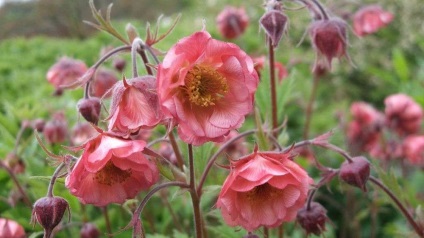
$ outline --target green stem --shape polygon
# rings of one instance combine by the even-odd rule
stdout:
[[[109,216],[107,206],[101,208],[103,213],[103,215],[105,219],[106,229],[108,234],[106,235],[109,237],[113,237],[111,225]]]
[[[188,145],[189,163],[189,168],[190,180],[189,184],[190,188],[190,193],[193,207],[194,217],[195,228],[196,238],[203,238],[202,234],[203,230],[202,220],[200,208],[200,198],[198,195],[195,182],[195,169],[194,165],[193,148],[191,144]]]

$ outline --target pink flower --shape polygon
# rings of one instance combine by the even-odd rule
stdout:
[[[101,69],[97,70],[93,78],[91,85],[90,84],[91,95],[99,98],[106,97],[110,97],[111,93],[110,94],[110,89],[116,84],[118,80],[113,71],[104,69]]]
[[[142,153],[147,142],[140,140],[125,140],[107,135],[106,133],[102,133],[85,144],[83,153],[71,172],[66,179],[66,186],[74,196],[78,197],[81,202],[85,204],[92,204],[96,206],[104,206],[111,203],[118,203],[122,204],[127,199],[134,198],[141,190],[146,189],[156,183],[159,177],[158,170],[154,162],[147,159]]]
[[[403,151],[404,155],[411,164],[416,165],[424,165],[424,136],[420,135],[413,135],[406,137],[406,138],[403,143]]]
[[[113,90],[113,95],[111,104],[110,115],[109,130],[126,134],[136,132],[141,128],[147,128],[156,126],[163,118],[163,114],[158,103],[158,97],[155,91],[156,89],[156,78],[152,76],[144,76],[128,80],[124,80],[116,84]]]
[[[390,128],[394,129],[399,135],[412,134],[417,133],[420,129],[422,121],[423,115],[423,111],[420,105],[407,95],[403,94],[395,94],[387,97],[384,102],[386,107],[385,106],[385,110],[386,120]]]
[[[258,84],[258,77],[251,58],[237,46],[231,43],[222,42],[211,38],[210,34],[205,31],[201,31],[182,39],[169,50],[158,70],[158,90],[159,100],[165,113],[173,117],[174,122],[178,124],[178,132],[181,139],[186,142],[195,145],[200,145],[208,141],[220,142],[232,129],[239,128],[244,121],[246,115],[252,111],[254,94]]]
[[[367,103],[363,102],[356,102],[352,104],[350,109],[353,119],[348,125],[347,134],[348,140],[352,151],[356,153],[358,152],[369,151],[376,145],[380,136],[380,130],[383,125],[383,114],[376,110],[374,107]]]
[[[269,227],[275,227],[280,225],[284,222],[295,220],[298,210],[304,206],[306,200],[309,186],[313,182],[304,169],[292,161],[290,153],[257,152],[256,148],[254,153],[236,161],[231,161],[231,170],[229,175],[225,181],[218,198],[216,206],[221,209],[222,216],[227,224],[231,226],[241,226],[247,230],[252,231],[262,226]]]
[[[219,32],[226,38],[229,39],[237,38],[239,36],[243,33],[247,27],[249,22],[249,18],[246,13],[244,8],[237,8],[228,6],[222,11],[221,11],[216,20],[218,27]]]
[[[324,57],[324,63],[327,68],[331,69],[332,58],[340,58],[344,56],[349,59],[349,56],[346,50],[347,44],[347,37],[346,24],[343,20],[335,18],[330,19],[318,20],[313,22],[309,28],[309,33],[311,37],[312,41],[314,47],[317,52],[317,59],[314,68],[319,64],[320,60]]]
[[[48,81],[57,89],[62,86],[69,85],[73,83],[87,71],[87,67],[83,61],[78,60],[66,57],[62,57],[59,61],[54,64],[48,71],[46,76]]]
[[[4,218],[0,218],[0,238],[24,238],[26,237],[24,229],[21,225],[16,222],[16,221]]]
[[[47,142],[51,144],[60,143],[64,142],[66,139],[68,133],[67,122],[65,116],[63,112],[57,112],[52,115],[52,119],[48,121],[45,125],[43,129],[43,134]]]
[[[362,8],[355,13],[353,20],[353,25],[355,33],[359,36],[363,36],[369,34],[375,33],[381,28],[386,26],[392,21],[394,17],[392,13],[384,11],[379,5],[370,5]]]

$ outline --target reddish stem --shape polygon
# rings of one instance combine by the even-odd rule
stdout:
[[[308,139],[309,135],[309,131],[312,118],[313,111],[313,105],[315,101],[316,97],[319,80],[319,78],[318,76],[314,76],[311,94],[310,96],[306,110],[306,120],[304,128],[303,137],[305,140]]]
[[[271,94],[270,92],[271,99],[271,103],[272,123],[272,129],[274,129],[278,127],[277,103],[275,76],[275,64],[274,49],[271,38],[268,39],[269,51],[269,64],[270,72],[269,70],[270,78],[270,88]],[[278,132],[274,130],[273,135],[276,139],[278,136]]]
[[[30,200],[22,187],[19,182],[17,178],[13,172],[1,159],[0,162],[0,167],[4,168],[11,178],[17,187],[23,198],[25,204],[29,206],[30,207],[32,207],[32,204]]]

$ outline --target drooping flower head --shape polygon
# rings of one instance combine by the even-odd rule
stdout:
[[[415,165],[424,166],[424,136],[422,135],[411,135],[407,137],[406,137],[404,141],[403,142],[403,153],[406,158],[409,162],[411,164]]]
[[[359,36],[363,36],[377,32],[381,28],[386,26],[392,21],[394,17],[392,13],[385,11],[378,5],[369,5],[364,7],[363,7],[357,11],[354,15],[353,22],[353,26],[355,33]]]
[[[251,58],[237,46],[231,43],[223,42],[211,38],[210,34],[205,31],[201,31],[182,39],[169,50],[158,70],[158,84],[157,91],[160,103],[165,113],[172,117],[174,121],[178,126],[178,132],[181,139],[186,142],[195,145],[200,145],[208,141],[220,142],[232,129],[239,128],[244,121],[246,115],[252,111],[254,94],[258,84],[258,77]]]
[[[97,70],[90,85],[90,87],[91,95],[97,97],[101,98],[104,97],[110,97],[111,93],[110,94],[110,90],[118,80],[116,76],[113,71],[100,68],[102,69]]]
[[[68,133],[67,122],[65,116],[63,112],[57,112],[53,114],[51,119],[46,123],[43,129],[43,134],[47,142],[51,144],[57,143],[61,143],[65,141]]]
[[[231,226],[241,226],[248,231],[252,231],[262,226],[269,227],[275,227],[281,225],[282,222],[291,221],[295,219],[298,210],[304,206],[307,196],[308,190],[312,180],[308,175],[305,170],[291,160],[291,152],[285,153],[259,152],[255,152],[239,160],[231,162],[231,170],[229,175],[225,181],[221,191],[216,205],[221,211],[223,217],[226,223]]]
[[[393,129],[400,135],[404,135],[413,134],[418,132],[421,126],[423,115],[423,111],[420,105],[407,95],[403,94],[395,94],[387,97],[384,102],[385,104],[385,109],[386,121],[389,127]]]
[[[158,170],[155,163],[146,158],[143,151],[147,142],[140,140],[126,140],[110,136],[105,133],[101,133],[96,137],[87,142],[83,147],[84,151],[80,158],[66,179],[66,186],[74,196],[76,196],[83,204],[92,204],[96,206],[104,206],[111,203],[124,203],[126,199],[134,198],[141,190],[146,189],[155,184],[159,177]]]
[[[314,21],[309,28],[309,32],[312,42],[313,46],[317,53],[317,58],[315,63],[315,67],[318,65],[320,60],[324,57],[324,62],[327,68],[331,69],[331,65],[333,58],[338,58],[345,57],[350,59],[346,49],[347,47],[347,37],[346,24],[343,20],[336,18],[326,19],[318,20]]]
[[[63,57],[57,61],[53,66],[51,66],[47,73],[46,77],[49,83],[51,83],[57,90],[62,86],[69,85],[73,83],[87,71],[87,65],[82,61],[78,60],[67,57]]]
[[[0,237],[3,238],[24,238],[26,237],[24,229],[21,225],[16,222],[16,221],[4,218],[0,218]]]
[[[347,130],[347,135],[350,147],[353,152],[362,152],[366,151],[368,152],[375,146],[378,141],[380,134],[381,128],[384,123],[384,117],[382,113],[378,111],[371,105],[367,103],[363,102],[354,102],[351,106],[350,111],[352,115],[353,119],[349,124]]]
[[[125,79],[114,86],[110,114],[109,130],[126,134],[136,132],[141,128],[148,128],[156,126],[164,117],[162,112],[158,103],[158,97],[156,91],[156,78],[152,76],[144,76],[127,80]]]
[[[226,6],[219,14],[216,19],[217,25],[219,31],[223,37],[229,39],[233,39],[238,37],[243,34],[248,25],[249,21],[249,17],[246,13],[244,8],[237,8],[230,6]]]

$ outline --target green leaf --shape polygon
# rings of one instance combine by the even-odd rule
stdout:
[[[397,49],[394,49],[392,53],[393,66],[397,75],[401,80],[402,81],[408,81],[410,78],[410,73],[407,61],[401,50]]]

